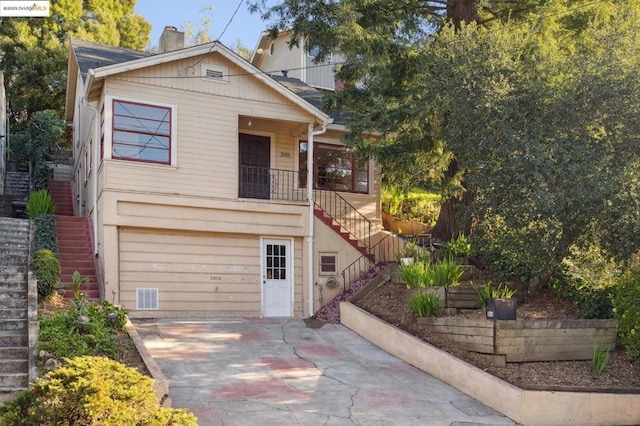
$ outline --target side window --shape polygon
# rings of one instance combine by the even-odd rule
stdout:
[[[113,105],[113,131],[112,158],[117,159],[164,164],[171,164],[171,136],[172,114],[171,108],[114,100]]]

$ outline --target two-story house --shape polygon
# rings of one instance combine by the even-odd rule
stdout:
[[[341,270],[374,260],[367,250],[381,233],[379,171],[373,161],[360,159],[338,141],[345,129],[338,116],[332,118],[320,109],[321,91],[294,78],[271,77],[218,42],[180,49],[179,34],[169,27],[159,45],[176,49],[154,54],[71,39],[65,119],[73,126],[77,213],[91,217],[103,296],[128,308],[132,317],[188,316],[311,316],[343,287]]]
[[[344,57],[339,53],[332,53],[322,58],[318,59],[319,51],[317,47],[309,45],[306,39],[302,39],[298,46],[289,46],[292,35],[291,31],[283,31],[275,39],[267,32],[262,33],[253,52],[250,62],[257,67],[265,72],[275,74],[285,73],[288,77],[297,79],[310,86],[324,90],[334,90],[336,85],[334,68],[343,61]]]

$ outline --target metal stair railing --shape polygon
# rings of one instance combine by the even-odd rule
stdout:
[[[363,246],[368,254],[370,251],[371,231],[372,225],[371,221],[362,214],[343,197],[333,189],[328,188],[326,189],[314,189],[314,205],[321,210]]]

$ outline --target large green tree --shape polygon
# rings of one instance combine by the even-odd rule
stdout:
[[[509,262],[507,269],[533,284],[544,284],[576,244],[589,238],[621,259],[639,247],[638,237],[624,233],[638,227],[636,166],[638,162],[639,106],[637,79],[639,1],[590,1],[502,2],[450,1],[444,15],[438,2],[409,2],[397,0],[347,0],[332,2],[288,0],[264,14],[277,17],[276,27],[291,27],[298,38],[307,37],[312,45],[339,51],[347,58],[337,71],[347,87],[329,98],[329,104],[350,113],[345,141],[361,152],[375,156],[392,176],[406,176],[418,183],[432,178],[435,170],[444,170],[442,158],[451,159],[443,185],[449,194],[468,195],[462,204],[465,221],[457,225],[459,209],[442,209],[440,237],[474,226],[489,253]],[[373,132],[377,135],[367,139],[361,135]]]
[[[68,40],[73,37],[106,44],[141,50],[148,44],[151,25],[140,16],[134,13],[135,0],[112,1],[108,0],[60,0],[51,2],[51,16],[46,18],[5,18],[0,23],[0,51],[3,55],[2,60],[2,68],[5,73],[9,111],[13,119],[24,122],[35,111],[49,109],[63,111],[66,81]]]

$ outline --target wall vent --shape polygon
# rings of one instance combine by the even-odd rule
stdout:
[[[136,288],[137,301],[136,305],[138,310],[158,310],[158,288]]]
[[[209,80],[221,82],[228,82],[228,71],[226,68],[207,64],[202,64],[201,74],[202,78]]]

